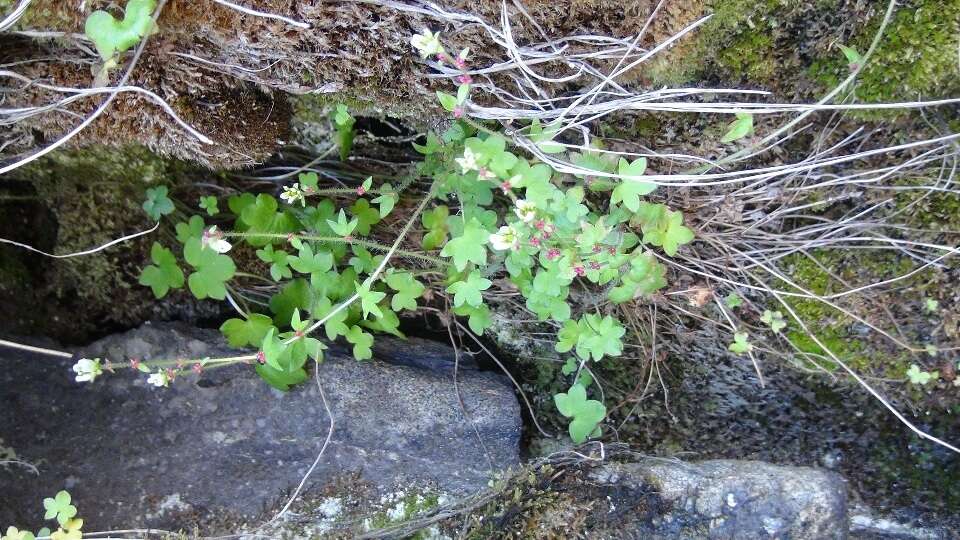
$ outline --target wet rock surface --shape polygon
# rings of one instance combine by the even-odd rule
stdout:
[[[89,529],[140,526],[177,528],[210,516],[253,519],[292,492],[315,459],[331,426],[315,379],[285,394],[270,388],[247,366],[239,365],[183,377],[166,390],[147,385],[145,376],[126,367],[91,384],[76,383],[70,375],[71,362],[4,349],[0,353],[6,368],[0,376],[0,421],[5,445],[39,468],[39,476],[21,468],[0,468],[0,522],[39,528],[43,498],[68,488]],[[466,493],[485,486],[492,471],[519,464],[520,408],[509,382],[497,374],[460,365],[459,386],[467,416],[463,412],[452,381],[453,350],[417,339],[402,341],[381,337],[372,362],[359,362],[333,347],[318,375],[333,415],[335,428],[329,445],[306,485],[314,488],[346,474],[359,474],[365,481],[385,487],[408,484],[426,485],[451,494]],[[164,322],[102,339],[81,352],[81,356],[110,358],[117,364],[127,358],[194,358],[235,354],[215,331]]]

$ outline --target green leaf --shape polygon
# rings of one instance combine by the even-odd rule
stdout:
[[[439,102],[444,109],[452,113],[457,106],[457,98],[454,96],[437,90],[436,94]]]
[[[215,196],[201,196],[199,199],[199,208],[206,210],[207,214],[211,216],[214,216],[219,213],[218,200]]]
[[[385,256],[381,255],[373,256],[371,252],[362,246],[352,244],[351,249],[355,256],[350,258],[348,262],[356,271],[358,274],[371,273],[380,265]]]
[[[575,384],[565,393],[554,394],[554,400],[558,410],[563,416],[572,419],[569,425],[569,433],[572,440],[578,444],[585,441],[597,431],[598,424],[602,421],[606,414],[606,409],[601,402],[587,399],[586,390],[581,384]]]
[[[623,179],[614,189],[611,195],[611,204],[623,203],[630,211],[635,212],[639,209],[640,201],[640,197],[647,195],[656,189],[656,184],[635,180]],[[625,159],[620,158],[619,163],[619,175],[627,177],[638,177],[642,175],[646,168],[646,158],[641,158],[629,164]]]
[[[245,202],[238,220],[238,228],[250,235],[245,238],[248,244],[257,247],[282,241],[281,239],[259,236],[259,234],[282,235],[298,231],[300,228],[295,220],[285,212],[278,212],[279,207],[275,198],[266,194],[260,194],[250,202]]]
[[[343,104],[338,104],[335,109],[333,117],[336,126],[350,126],[354,124],[355,120],[349,113],[347,106]]]
[[[542,127],[538,119],[534,119],[529,130],[529,137],[537,146],[543,152],[549,154],[558,153],[567,150],[563,145],[558,143],[553,140],[557,135],[559,131],[559,127],[555,125],[550,125]]]
[[[335,140],[339,150],[339,156],[341,161],[345,161],[348,157],[352,147],[355,135],[354,125],[356,120],[350,115],[346,106],[342,104],[338,104],[332,116],[335,127]]]
[[[266,382],[271,386],[283,392],[289,391],[290,387],[301,383],[307,380],[307,374],[305,370],[301,368],[293,371],[279,370],[267,365],[257,365],[255,368],[256,373]]]
[[[592,314],[586,314],[578,323],[580,334],[577,341],[576,350],[577,355],[584,359],[588,359],[592,357],[594,361],[598,361],[605,356],[619,356],[622,352],[622,345],[621,338],[626,332],[625,328],[620,325],[618,321],[609,315],[602,318],[598,315]]]
[[[286,371],[289,362],[287,345],[277,336],[277,329],[272,326],[267,331],[261,343],[261,348],[266,365],[278,370],[282,370]]]
[[[736,113],[737,120],[736,120],[729,125],[727,133],[721,138],[721,142],[726,143],[732,142],[744,138],[753,132],[753,118],[752,114],[744,113]]]
[[[62,490],[56,494],[54,498],[44,498],[43,505],[45,510],[44,519],[56,519],[61,526],[65,525],[68,521],[77,515],[77,508],[71,504],[71,495],[66,491]]]
[[[735,292],[731,292],[725,297],[724,302],[726,306],[730,309],[734,309],[740,307],[743,303],[743,299]]]
[[[226,296],[225,282],[232,278],[236,271],[235,264],[230,257],[218,253],[208,248],[203,247],[199,238],[192,238],[187,241],[184,251],[184,256],[187,263],[197,270],[189,276],[188,281],[189,288],[196,298],[200,299],[209,298],[224,300]]]
[[[319,175],[315,172],[310,172],[308,173],[300,173],[298,176],[298,181],[305,190],[318,190],[319,188],[318,184],[319,180]]]
[[[455,282],[448,287],[447,292],[454,293],[454,303],[455,307],[466,305],[477,307],[483,304],[482,291],[489,289],[492,283],[489,279],[483,278],[479,271],[475,271],[470,272],[465,280]]]
[[[557,342],[555,345],[555,350],[562,353],[572,350],[576,345],[580,338],[580,325],[576,322],[572,320],[567,320],[557,335]]]
[[[377,291],[371,291],[369,282],[366,281],[362,284],[356,282],[357,293],[361,302],[361,308],[365,319],[371,314],[377,317],[382,317],[383,313],[378,305],[380,301],[385,298],[386,293]]]
[[[469,95],[470,88],[470,84],[459,84],[458,89],[456,100],[458,105],[465,103]]]
[[[395,271],[392,269],[386,274],[386,282],[388,286],[396,292],[391,299],[391,308],[395,311],[399,311],[405,309],[413,311],[417,309],[417,304],[416,299],[420,297],[425,290],[425,286],[418,281],[411,273]]]
[[[379,216],[381,219],[390,214],[398,199],[398,195],[393,191],[393,187],[389,184],[383,184],[380,189],[380,195],[372,200],[372,202],[378,204],[379,210]]]
[[[223,323],[219,329],[226,338],[231,347],[240,348],[248,346],[260,346],[269,330],[273,327],[273,322],[271,318],[265,315],[256,313],[251,313],[247,319],[232,318]]]
[[[202,236],[205,225],[203,219],[200,217],[195,215],[190,218],[188,222],[181,222],[175,225],[176,237],[181,244],[185,244],[191,238],[201,238]]]
[[[643,227],[643,242],[663,247],[665,253],[671,256],[675,256],[680,246],[690,242],[695,238],[691,229],[683,225],[683,215],[678,211],[665,210],[661,218],[654,223],[653,227],[647,226]],[[641,204],[641,212],[645,209]],[[654,207],[663,205],[650,205]]]
[[[486,264],[487,254],[486,244],[488,243],[489,233],[475,217],[465,224],[462,235],[452,239],[446,244],[440,254],[445,257],[452,257],[454,264],[458,271],[463,271],[470,262],[480,265]]]
[[[351,214],[356,217],[358,223],[356,229],[359,234],[365,236],[370,233],[371,226],[380,222],[381,216],[379,211],[370,207],[370,203],[365,199],[361,198],[356,201],[350,208]]]
[[[639,296],[649,295],[667,285],[665,277],[666,273],[666,267],[659,263],[651,253],[639,252],[630,259],[631,270],[622,278],[621,286],[612,288],[608,296],[614,303],[621,303],[629,301]]]
[[[346,335],[349,329],[345,322],[349,316],[349,311],[346,309],[342,309],[325,320],[324,325],[324,329],[327,336],[328,340],[333,341],[339,336]],[[331,301],[325,297],[321,297],[315,304],[311,312],[312,317],[319,321],[325,319],[332,311],[334,307]]]
[[[443,147],[443,144],[433,131],[427,133],[426,140],[427,145],[420,145],[416,143],[413,143],[414,149],[419,153],[426,155],[431,155],[440,151]]]
[[[346,340],[353,345],[353,352],[354,356],[357,360],[372,359],[372,352],[373,336],[364,332],[360,326],[353,325],[345,335]]]
[[[291,281],[282,288],[279,293],[273,295],[270,299],[269,304],[271,311],[275,314],[274,319],[277,326],[285,326],[291,319],[295,309],[310,311],[313,303],[313,292],[310,286],[304,279],[299,278]]]
[[[298,272],[304,274],[309,274],[311,283],[313,287],[319,287],[321,281],[329,270],[333,267],[334,261],[333,255],[327,251],[319,251],[315,253],[308,242],[303,242],[300,246],[299,252],[297,256],[289,256],[288,260],[291,267]]]
[[[446,241],[448,232],[447,219],[449,215],[449,210],[447,206],[438,206],[430,211],[424,212],[421,218],[424,227],[429,231],[423,238],[422,245],[425,250],[432,250],[444,245]]]
[[[388,333],[401,338],[407,338],[399,329],[400,321],[396,313],[386,306],[382,306],[383,316],[368,320],[359,321],[359,324],[365,328],[378,332]]]
[[[271,386],[283,392],[289,391],[290,387],[301,383],[307,380],[307,374],[305,370],[301,368],[293,371],[279,370],[267,365],[257,365],[255,368],[256,373],[266,382]]]
[[[861,56],[856,49],[840,44],[837,45],[841,50],[846,58],[851,70],[856,69],[862,61],[862,57]]]
[[[338,215],[337,221],[327,220],[327,223],[331,230],[336,234],[343,237],[349,237],[358,226],[359,222],[356,218],[348,222],[344,210],[341,208]]]
[[[271,277],[276,281],[283,279],[288,279],[292,277],[292,273],[289,267],[289,258],[288,253],[282,250],[274,250],[272,244],[269,244],[256,252],[257,257],[264,262],[271,263],[270,268]]]
[[[765,310],[761,318],[761,321],[768,325],[774,332],[779,332],[788,325],[784,320],[782,312],[778,311]]]
[[[85,25],[85,34],[94,44],[102,59],[110,61],[116,53],[125,51],[137,44],[152,28],[152,13],[156,6],[156,0],[129,0],[126,7],[123,21],[117,21],[110,13],[99,10],[92,13],[87,19]]]
[[[748,340],[749,335],[745,332],[738,332],[734,334],[734,343],[729,344],[728,348],[730,351],[740,355],[748,353],[753,350],[753,345]]]
[[[139,279],[139,284],[150,287],[157,299],[163,298],[171,288],[176,289],[183,287],[185,278],[183,272],[178,266],[174,254],[168,249],[154,241],[151,251],[151,258],[154,264],[144,268]]]
[[[482,304],[479,306],[473,306],[465,304],[454,308],[454,313],[461,316],[468,316],[468,325],[472,332],[478,335],[482,335],[487,328],[491,327],[493,323],[489,309],[486,305]]]
[[[276,328],[271,327],[264,337],[261,347],[266,364],[256,366],[257,373],[270,385],[282,391],[287,391],[291,385],[297,384],[306,380],[306,373],[303,368],[306,358],[306,352],[305,345],[297,341],[289,345],[285,344],[276,334]]]
[[[159,186],[145,190],[147,199],[143,202],[142,207],[149,217],[155,221],[159,221],[163,215],[169,215],[175,210],[175,206],[168,196],[168,188],[165,186]]]
[[[917,364],[912,364],[906,373],[906,375],[911,383],[917,385],[925,385],[939,378],[939,371],[929,372],[921,370]]]

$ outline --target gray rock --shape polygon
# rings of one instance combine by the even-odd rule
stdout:
[[[314,379],[286,394],[272,389],[260,380],[250,366],[239,365],[183,377],[166,390],[146,385],[146,375],[124,368],[89,385],[73,382],[69,362],[0,349],[0,432],[5,444],[39,468],[40,476],[32,476],[25,470],[0,468],[0,524],[40,527],[41,499],[68,487],[89,529],[138,526],[181,527],[198,515],[254,519],[294,489],[312,464],[327,434],[329,423]],[[492,471],[519,464],[520,409],[510,384],[498,374],[462,367],[458,382],[467,414],[465,418],[452,381],[452,349],[415,339],[401,341],[379,336],[375,361],[357,362],[339,349],[331,349],[318,374],[335,419],[334,437],[306,487],[320,487],[351,472],[384,489],[407,484],[426,485],[451,494],[465,493],[485,486]],[[103,339],[78,355],[111,359],[200,357],[234,354],[217,332],[176,324],[155,324]],[[411,365],[441,367],[445,369],[422,369]]]
[[[690,463],[661,459],[648,459],[638,463],[605,465],[593,471],[591,476],[597,482],[639,492],[652,488],[666,511],[640,530],[624,531],[622,537],[639,538],[682,538],[749,539],[777,538],[808,539],[845,538],[848,530],[845,481],[839,475],[825,470],[803,467],[780,466],[754,461],[717,460]]]

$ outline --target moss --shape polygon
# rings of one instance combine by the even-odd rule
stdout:
[[[960,231],[960,195],[948,192],[934,192],[923,190],[915,191],[901,191],[896,198],[896,205],[898,210],[903,211],[911,226],[936,233]],[[927,179],[916,182],[926,185],[936,185],[936,179]]]
[[[880,43],[859,77],[854,92],[860,101],[871,103],[954,97],[960,89],[960,74],[956,61],[957,27],[960,22],[960,0],[915,0],[899,7],[885,31]],[[833,85],[846,75],[848,68],[843,57],[839,54],[811,65],[811,75],[826,87]],[[865,54],[879,27],[884,10],[879,10],[871,22],[849,39],[847,44]],[[876,116],[888,116],[895,113],[871,113]]]
[[[364,529],[369,531],[383,528],[410,520],[439,506],[441,499],[440,494],[427,490],[412,489],[406,491],[402,491],[380,499],[386,506],[364,519]],[[410,540],[424,540],[437,537],[437,531],[430,528],[420,531],[409,537]]]
[[[718,59],[720,65],[727,69],[733,76],[739,79],[753,81],[762,81],[767,80],[774,76],[777,67],[775,59],[775,44],[772,36],[766,33],[755,31],[751,31],[737,37],[731,45],[720,52]]]
[[[162,184],[173,186],[186,170],[178,163],[160,158],[139,145],[117,149],[93,145],[84,149],[56,152],[14,172],[10,177],[13,183],[31,187],[36,193],[40,209],[52,214],[48,224],[17,231],[17,238],[56,253],[73,253],[101,245],[133,232],[149,229],[152,224],[140,206],[147,186]],[[154,240],[164,241],[161,235],[130,240],[119,246],[81,257],[55,260],[30,258],[20,251],[3,264],[9,268],[19,262],[29,268],[30,278],[13,309],[13,326],[41,324],[30,329],[36,332],[50,332],[67,341],[85,339],[89,332],[102,332],[139,323],[147,317],[153,302],[149,290],[137,284],[140,269]],[[4,218],[12,217],[17,208],[3,208]]]
[[[902,378],[911,361],[910,355],[898,349],[887,349],[881,340],[865,340],[859,331],[861,324],[838,309],[818,300],[798,297],[785,297],[784,299],[813,333],[817,339],[849,367],[860,373],[891,378]],[[914,268],[911,261],[885,252],[847,252],[818,250],[811,253],[811,257],[796,255],[785,258],[783,267],[795,283],[818,295],[829,295],[839,291],[842,285],[823,268],[829,269],[848,284],[855,283],[874,282],[907,273]],[[839,365],[829,359],[825,350],[795,322],[791,321],[784,336],[801,352],[817,356],[816,365],[831,370],[839,370]],[[871,309],[859,298],[855,297],[848,300],[858,307],[852,310],[868,320],[879,317],[877,304]],[[914,283],[923,283],[922,275]],[[786,289],[791,288],[785,284],[780,284]],[[778,305],[770,309],[779,309]]]
[[[792,66],[798,62],[796,51],[801,48],[796,41],[818,40],[820,36],[807,37],[807,32],[791,32],[786,29],[791,25],[805,19],[811,28],[816,27],[819,16],[835,10],[837,2],[833,0],[814,2],[792,2],[780,0],[714,0],[706,4],[712,17],[692,35],[685,38],[690,43],[681,46],[680,53],[653,63],[650,74],[656,84],[683,84],[706,78],[718,78],[725,82],[765,86],[792,86],[795,78],[790,76]]]

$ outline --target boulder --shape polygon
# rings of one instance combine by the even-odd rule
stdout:
[[[74,382],[69,362],[0,348],[4,369],[0,377],[0,424],[5,446],[40,470],[36,477],[25,468],[0,468],[5,488],[0,491],[0,523],[39,529],[43,498],[68,488],[89,530],[146,526],[180,528],[204,518],[254,520],[286,499],[304,477],[324,443],[330,424],[317,384],[321,384],[335,420],[332,438],[305,488],[318,488],[351,474],[386,490],[398,485],[426,486],[455,496],[485,487],[492,472],[519,464],[520,408],[509,382],[501,375],[461,364],[459,371],[459,399],[452,380],[453,349],[430,342],[379,337],[374,361],[356,362],[346,351],[332,347],[315,378],[285,394],[269,387],[245,364],[183,376],[167,389],[147,385],[146,376],[124,365],[128,358],[198,358],[234,354],[217,331],[166,323],[149,325],[98,341],[76,356],[108,358],[122,367],[90,384]]]

